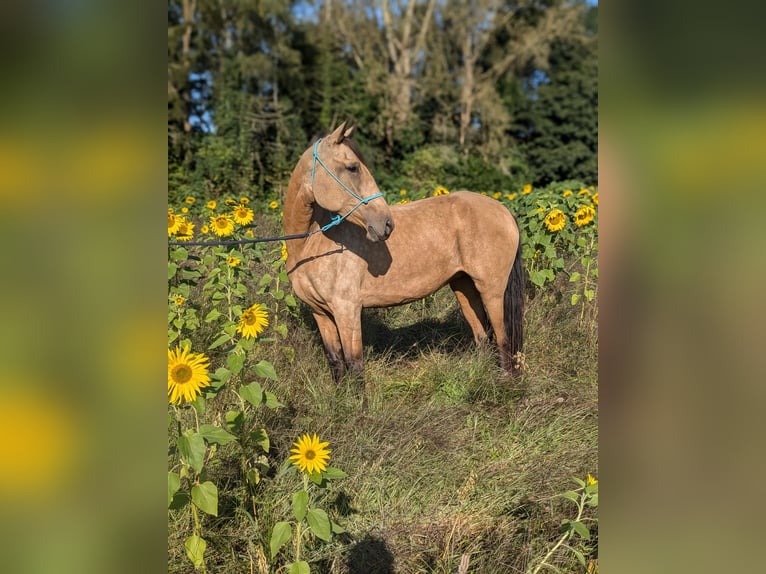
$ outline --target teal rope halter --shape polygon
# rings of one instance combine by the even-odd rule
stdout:
[[[313,188],[314,181],[315,169],[317,162],[321,165],[330,176],[345,190],[359,202],[354,207],[342,216],[335,214],[329,223],[321,227],[321,231],[326,231],[332,227],[339,224],[358,208],[362,205],[366,205],[373,200],[383,196],[382,191],[366,198],[360,196],[342,182],[326,165],[318,156],[317,151],[318,146],[322,138],[318,138],[313,147],[313,158],[311,174],[311,183]]]

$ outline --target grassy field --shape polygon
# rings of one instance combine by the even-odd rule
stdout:
[[[268,543],[274,523],[291,518],[290,500],[301,480],[286,462],[292,444],[300,434],[316,432],[331,445],[331,465],[343,469],[349,476],[331,483],[320,504],[345,531],[326,543],[313,539],[303,549],[312,573],[456,573],[462,559],[472,573],[533,571],[559,538],[562,519],[575,517],[576,505],[558,495],[576,487],[571,478],[598,474],[598,421],[596,300],[587,304],[583,321],[580,306],[571,306],[568,282],[559,280],[536,293],[530,289],[525,318],[525,374],[513,380],[500,370],[494,347],[475,345],[452,292],[446,288],[421,301],[397,308],[365,310],[364,328],[367,392],[355,380],[333,383],[314,321],[303,306],[285,320],[288,335],[258,344],[248,353],[241,381],[258,380],[285,406],[273,410],[261,408],[249,426],[266,428],[269,436],[268,469],[256,486],[248,485],[243,475],[244,460],[253,454],[232,443],[218,448],[206,464],[203,477],[218,484],[218,517],[198,513],[206,545],[206,572],[287,572],[282,566],[291,561],[289,544],[272,560]],[[169,511],[168,571],[174,573],[195,571],[183,547],[194,521],[190,504]],[[234,391],[224,387],[198,420],[223,425],[224,413],[241,403]],[[189,407],[174,409],[169,436],[169,468],[176,466],[174,426],[194,427],[196,413]],[[572,553],[560,547],[547,561],[562,571],[585,571]],[[269,382],[251,375],[251,367],[262,359],[273,363],[279,380]],[[597,559],[597,525],[589,522],[592,537],[585,549],[588,562]],[[268,267],[249,261],[248,268],[253,289]],[[213,365],[226,363],[221,348],[208,352]]]

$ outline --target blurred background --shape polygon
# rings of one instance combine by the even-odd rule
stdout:
[[[599,178],[601,241],[601,489],[600,563],[614,572],[719,572],[758,569],[764,457],[760,417],[765,391],[762,362],[764,255],[763,196],[766,114],[761,33],[764,7],[746,2],[608,2],[592,3],[531,2],[519,18],[490,18],[481,1],[403,3],[327,2],[170,1],[165,36],[163,6],[149,3],[29,1],[0,7],[0,56],[5,73],[0,99],[0,237],[3,241],[0,312],[0,429],[11,454],[0,458],[0,506],[3,565],[12,572],[131,572],[166,568],[165,470],[166,406],[161,379],[166,305],[164,211],[168,195],[215,185],[278,189],[241,164],[244,157],[282,167],[284,176],[310,137],[350,116],[360,124],[359,140],[383,187],[397,188],[397,173],[424,179],[474,174],[480,179],[541,184],[558,177],[561,164]],[[591,119],[574,97],[595,97],[578,77],[594,60],[598,32],[599,146],[584,133]],[[534,129],[549,124],[545,137]]]

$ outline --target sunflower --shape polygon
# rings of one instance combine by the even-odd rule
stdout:
[[[212,210],[216,209],[217,205],[217,203],[215,200],[211,200],[207,202],[206,205],[207,208]]]
[[[583,205],[574,213],[575,222],[578,227],[581,227],[593,221],[595,213],[595,209],[589,205]]]
[[[325,471],[330,457],[329,454],[332,451],[325,449],[330,443],[321,441],[315,432],[312,436],[305,434],[298,438],[290,452],[295,453],[288,458],[300,469],[300,471],[312,474]]]
[[[406,189],[401,189],[399,192],[400,196],[406,196],[408,192],[407,191]]]
[[[493,194],[493,198],[497,200],[501,198],[502,194],[501,192],[496,192],[494,193]]]
[[[277,201],[271,201],[268,206],[269,208],[273,210],[278,208],[279,205]]]
[[[169,237],[176,234],[181,224],[185,219],[181,216],[172,213],[169,209],[168,214],[168,235]]]
[[[532,189],[532,185],[530,184],[526,184],[523,188],[521,193],[524,195],[531,193]]]
[[[240,198],[240,204],[245,205],[246,205],[250,202],[249,198],[243,196],[243,197]]]
[[[568,197],[573,195],[573,191],[569,189],[568,189],[563,192],[563,197]]]
[[[580,196],[590,196],[591,194],[589,190],[585,188],[584,188],[580,190],[577,195]]]
[[[234,223],[230,216],[225,214],[217,216],[210,216],[210,227],[215,234],[220,237],[230,236],[234,230]]]
[[[249,208],[244,205],[240,205],[235,208],[232,215],[234,219],[237,223],[241,225],[245,225],[253,221],[254,217],[254,213],[252,209]]]
[[[595,205],[598,205],[598,192],[594,193],[591,199]]]
[[[288,254],[286,243],[283,242],[281,248],[281,259],[282,261],[286,261]]]
[[[209,226],[205,224],[206,225],[202,225],[200,232],[205,235],[209,233]]]
[[[229,206],[232,206],[238,204],[236,203],[238,202],[233,199],[230,198],[225,200],[225,204]]]
[[[227,264],[228,266],[233,268],[238,266],[241,262],[242,261],[238,258],[234,256],[229,256],[227,259]]]
[[[256,303],[242,313],[239,323],[236,331],[242,334],[245,339],[256,338],[269,325],[268,314],[265,309],[261,304]]]
[[[173,297],[173,300],[176,306],[180,306],[184,303],[186,299],[183,295],[178,294]]]
[[[589,485],[593,485],[598,483],[598,479],[594,478],[589,472],[586,479],[586,484]]]
[[[506,194],[505,197],[507,199],[510,201],[514,200],[517,196],[517,193],[512,193],[514,194]]]
[[[196,201],[196,199],[195,198],[191,196],[187,196],[185,199],[185,203],[186,203],[189,205],[193,205]]]
[[[181,211],[183,214],[187,214],[189,211],[190,210],[186,207],[182,207],[181,210]]]
[[[450,193],[447,189],[442,186],[439,186],[434,190],[433,195],[435,197],[443,195],[446,195]]]
[[[406,204],[411,202],[412,201],[408,198],[403,198],[397,203],[402,204]]]
[[[177,239],[180,241],[188,241],[192,239],[194,235],[194,230],[195,224],[192,223],[186,220],[182,220],[178,228],[177,233]]]
[[[208,374],[209,360],[203,353],[190,353],[188,346],[183,349],[176,347],[175,351],[168,350],[168,393],[169,403],[180,404],[182,400],[188,403],[194,401],[201,392],[201,388],[209,386],[211,380]]]
[[[565,227],[567,217],[562,211],[558,209],[554,209],[545,217],[544,222],[550,232],[555,232],[559,231]]]

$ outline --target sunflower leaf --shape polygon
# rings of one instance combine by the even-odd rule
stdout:
[[[194,565],[195,569],[199,569],[204,562],[204,554],[206,547],[206,541],[198,535],[192,535],[186,539],[184,545],[186,550],[187,556]]]
[[[265,396],[266,398],[265,403],[267,407],[273,410],[285,406],[278,401],[275,394],[269,391],[265,391]]]
[[[342,527],[333,521],[331,521],[331,524],[332,532],[336,534],[342,534],[346,532],[346,530]]]
[[[202,435],[192,431],[189,431],[178,437],[177,445],[183,461],[199,473],[203,466],[206,447]]]
[[[175,275],[176,273],[178,268],[176,264],[168,262],[168,280],[172,279]]]
[[[179,490],[180,486],[180,478],[178,474],[173,472],[168,472],[168,508],[173,500],[175,493]]]
[[[329,480],[337,479],[340,478],[344,478],[348,476],[345,472],[340,469],[333,467],[329,467],[324,471],[322,473],[323,477]]]
[[[329,542],[331,538],[331,526],[330,521],[326,513],[320,509],[310,509],[308,512],[307,518],[309,525],[316,536],[321,539]]]
[[[274,558],[281,548],[292,536],[292,532],[290,524],[287,522],[278,522],[273,529],[270,544],[271,557]]]
[[[231,338],[230,334],[224,334],[220,336],[208,347],[208,350],[210,350],[218,347],[232,339]]]
[[[257,376],[274,380],[277,381],[277,376],[274,368],[272,364],[266,360],[262,360],[254,366],[254,370]]]
[[[240,396],[254,406],[259,407],[263,402],[263,390],[259,383],[253,382],[248,385],[240,387],[239,392]]]
[[[200,426],[199,433],[210,443],[216,443],[222,445],[224,445],[236,439],[234,435],[219,427],[209,424],[204,424]]]
[[[209,481],[204,482],[204,483],[193,486],[191,490],[191,497],[194,504],[209,515],[218,516],[218,493],[216,485]]]
[[[270,448],[270,440],[267,433],[265,429],[261,429],[257,430],[250,433],[250,436],[254,443],[260,446],[264,451],[268,453]]]
[[[308,493],[304,490],[300,490],[293,495],[292,504],[293,513],[297,521],[301,522],[306,515],[308,502]]]
[[[244,366],[245,358],[244,354],[232,353],[227,356],[227,365],[231,370],[234,375],[240,372]]]
[[[294,563],[289,567],[288,574],[310,574],[310,568],[309,564],[305,561],[299,561]]]
[[[225,418],[226,424],[229,430],[235,432],[239,432],[244,422],[244,413],[241,411],[227,411],[225,414]]]

